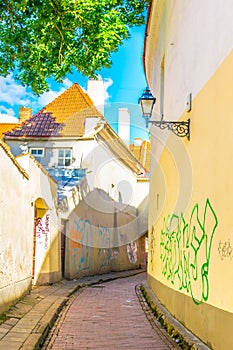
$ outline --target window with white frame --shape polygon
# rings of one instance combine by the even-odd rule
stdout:
[[[72,153],[71,149],[59,149],[58,152],[58,166],[67,166],[71,165],[72,161]]]
[[[30,148],[30,153],[35,157],[44,157],[44,148]]]

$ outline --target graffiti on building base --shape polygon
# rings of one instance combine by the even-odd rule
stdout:
[[[110,232],[109,228],[105,227],[101,227],[99,228],[98,237],[98,247],[99,245],[98,252],[98,259],[101,268],[109,266],[110,262]]]
[[[137,246],[136,242],[130,242],[129,244],[128,242],[127,249],[128,256],[130,263],[131,263],[135,264],[137,261]]]
[[[92,225],[90,221],[82,218],[78,218],[73,221],[73,225],[70,230],[70,235],[69,246],[73,253],[73,269],[78,271],[78,273],[84,270],[89,270],[90,266],[91,256],[91,249],[97,249],[98,263],[101,269],[102,268],[109,266],[111,257],[110,250],[110,228],[102,226],[98,228],[97,234],[95,234],[96,227]]]
[[[155,251],[155,229],[153,225],[150,233],[150,237],[149,252],[149,258],[150,268],[153,273],[154,262],[153,264],[153,259]]]
[[[170,283],[180,290],[184,290],[191,295],[194,302],[198,304],[208,300],[209,294],[209,268],[212,243],[213,238],[218,222],[217,216],[208,198],[205,205],[203,217],[200,217],[199,208],[198,204],[195,205],[190,216],[189,221],[186,221],[183,215],[178,216],[174,214],[165,218],[160,237],[160,254],[162,273]]]
[[[44,250],[48,250],[49,249],[50,223],[50,217],[49,213],[47,213],[41,218],[37,218],[36,221],[36,240],[37,250],[39,246]]]
[[[74,228],[71,232],[72,236],[71,237],[70,244],[71,246],[74,250],[74,263],[76,264],[78,259],[78,272],[89,269],[89,251],[90,247],[92,244],[92,229],[90,221],[79,218],[78,220],[74,220]]]

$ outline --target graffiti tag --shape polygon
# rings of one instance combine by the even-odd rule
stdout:
[[[49,247],[49,243],[50,225],[50,217],[48,213],[41,218],[37,218],[36,223],[36,234],[37,244],[39,244],[44,247],[42,248],[46,251]]]
[[[98,241],[99,239],[98,246],[99,246],[98,251],[98,259],[100,263],[100,267],[102,268],[103,267],[109,266],[110,262],[110,257],[111,259],[110,252],[110,232],[109,228],[105,227],[101,227],[99,230],[98,235]]]
[[[208,277],[209,271],[210,257],[213,237],[218,223],[218,219],[210,202],[207,198],[202,219],[200,217],[198,204],[195,205],[192,211],[188,223],[182,214],[178,216],[174,214],[164,219],[163,227],[160,236],[160,255],[162,272],[169,282],[180,289],[179,290],[185,289],[192,297],[196,305],[208,300],[209,292],[209,281]]]
[[[131,263],[135,264],[137,261],[137,246],[136,242],[130,242],[129,244],[128,242],[127,249],[128,256],[130,263]]]
[[[74,220],[73,227],[70,231],[70,238],[69,245],[73,252],[73,266],[76,266],[78,259],[78,272],[89,269],[90,261],[90,250],[92,246],[98,247],[98,261],[101,268],[109,266],[111,257],[110,250],[110,230],[106,227],[102,227],[98,228],[98,234],[94,235],[95,241],[95,245],[93,246],[93,228],[90,221],[79,218],[78,220]]]
[[[227,240],[229,241],[225,241],[225,242],[220,240],[219,243],[218,250],[221,260],[223,260],[225,258],[229,258],[231,260],[233,257],[233,249],[230,242],[230,239]]]
[[[74,221],[74,230],[72,230],[72,239],[71,244],[74,249],[74,261],[76,261],[76,253],[79,257],[78,268],[78,272],[89,269],[89,251],[90,247],[92,244],[91,239],[92,241],[92,229],[90,221],[79,218],[79,219]]]
[[[149,253],[149,259],[151,271],[153,272],[154,269],[153,258],[155,251],[155,229],[153,225],[151,231],[150,236]]]

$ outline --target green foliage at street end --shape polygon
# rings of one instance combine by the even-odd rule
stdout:
[[[130,37],[129,31],[130,27],[145,24],[145,16],[148,0],[18,0],[1,0],[0,5],[0,75],[5,76],[16,70],[18,74],[16,78],[24,85],[29,86],[38,95],[49,89],[46,78],[53,77],[57,82],[62,82],[66,75],[72,72],[74,68],[84,75],[94,78],[98,69],[111,67],[111,53],[116,52],[124,40]]]

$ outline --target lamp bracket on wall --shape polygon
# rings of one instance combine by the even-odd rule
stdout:
[[[188,140],[190,140],[190,119],[189,119],[186,121],[166,121],[162,119],[159,121],[155,121],[147,120],[146,123],[147,124],[149,123],[158,127],[162,130],[167,128],[167,129],[171,131],[176,135],[180,137],[187,137]]]

